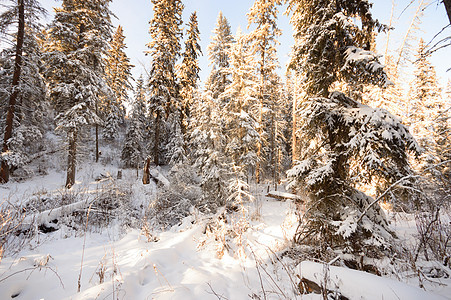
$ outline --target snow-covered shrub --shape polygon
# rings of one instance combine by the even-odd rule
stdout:
[[[3,256],[5,245],[6,241],[7,243],[7,238],[15,226],[13,220],[14,222],[14,216],[10,209],[6,208],[0,208],[0,263],[1,261]]]
[[[156,199],[152,200],[149,206],[148,219],[152,226],[150,227],[164,228],[168,228],[180,223],[182,219],[188,216],[195,207],[203,208],[202,202],[200,201],[202,192],[198,181],[198,177],[193,169],[188,165],[177,165],[172,168],[170,176],[170,186],[164,187],[157,195]]]
[[[417,237],[418,241],[418,245],[415,251],[414,262],[416,263],[420,256],[427,261],[437,261],[443,263],[444,266],[451,267],[451,254],[449,253],[449,249],[451,241],[451,214],[449,208],[444,205],[437,205],[430,211],[418,212],[415,217],[418,233]],[[448,276],[451,276],[451,272],[449,272]]]

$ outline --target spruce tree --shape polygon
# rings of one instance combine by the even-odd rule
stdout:
[[[128,101],[128,92],[131,88],[130,80],[132,79],[131,70],[133,66],[130,61],[125,52],[126,47],[125,42],[125,37],[123,33],[123,28],[119,25],[110,43],[105,62],[105,74],[107,83],[113,93],[111,98],[105,98],[102,104],[101,112],[107,117],[105,124],[104,138],[109,139],[114,139],[117,134],[119,125],[123,122],[125,115],[124,103]]]
[[[134,98],[131,111],[129,117],[129,126],[126,134],[124,146],[122,150],[122,161],[126,167],[132,167],[138,169],[144,158],[145,149],[144,146],[144,139],[146,119],[145,116],[146,110],[145,101],[146,103],[143,77],[141,76],[137,81]]]
[[[278,11],[276,5],[280,5],[281,1],[256,0],[248,13],[248,28],[254,23],[256,27],[249,35],[250,51],[256,56],[257,70],[257,96],[259,108],[257,114],[257,120],[259,124],[258,132],[260,137],[257,146],[257,157],[258,159],[255,172],[256,181],[259,182],[261,177],[261,166],[265,160],[269,160],[274,171],[277,169],[276,164],[276,148],[277,140],[276,136],[277,120],[277,95],[278,77],[275,71],[279,66],[276,47],[278,43],[277,38],[281,35],[281,31],[277,26],[277,15]],[[264,142],[269,139],[269,147],[268,151],[264,151]]]
[[[444,106],[441,100],[440,90],[437,83],[437,79],[435,69],[427,60],[426,53],[426,46],[423,39],[420,39],[415,62],[414,79],[411,85],[409,95],[409,105],[407,109],[407,121],[410,127],[410,131],[417,139],[422,147],[426,148],[427,151],[430,151],[433,143],[432,132],[433,134],[432,123],[439,111],[444,109]]]
[[[179,69],[180,95],[182,99],[181,118],[182,116],[181,124],[181,128],[184,135],[189,126],[188,122],[190,118],[190,113],[193,103],[196,91],[198,87],[199,74],[200,70],[198,59],[202,52],[199,43],[200,39],[199,35],[200,35],[198,27],[197,15],[195,11],[190,17],[190,20],[188,24],[187,39],[185,43],[185,50],[183,54],[183,59]]]
[[[383,212],[377,202],[357,189],[358,184],[373,184],[380,181],[393,185],[411,176],[406,150],[419,151],[419,147],[404,125],[387,111],[382,109],[374,109],[333,90],[332,85],[340,80],[355,86],[360,83],[386,85],[390,83],[375,53],[370,52],[373,29],[382,27],[373,18],[370,11],[371,5],[363,0],[332,1],[318,0],[291,0],[288,7],[292,13],[291,21],[295,32],[295,45],[290,66],[300,73],[305,96],[300,105],[300,124],[301,158],[288,173],[292,189],[305,191],[309,196],[307,208],[295,237],[296,242],[309,244],[314,254],[326,258],[329,248],[340,254],[350,254],[358,265],[361,256],[376,257],[391,247],[392,235]],[[357,18],[361,21],[356,25],[352,20]]]
[[[192,119],[190,123],[190,133],[189,146],[192,150],[190,153],[190,158],[202,179],[201,184],[203,192],[203,201],[208,208],[213,210],[218,207],[225,205],[227,196],[227,187],[230,174],[230,170],[228,170],[229,162],[225,153],[226,137],[224,127],[224,120],[221,118],[222,110],[219,105],[217,99],[213,99],[211,91],[207,91],[201,95],[198,101],[194,102],[192,114]]]
[[[164,150],[169,142],[166,122],[171,114],[179,114],[179,118],[171,118],[175,121],[180,121],[181,106],[179,94],[179,89],[175,69],[175,65],[180,55],[181,48],[180,43],[182,32],[180,27],[182,23],[181,17],[184,6],[180,0],[152,0],[154,13],[153,19],[150,22],[150,33],[152,40],[147,46],[150,50],[147,52],[152,59],[148,82],[150,94],[149,105],[150,113],[155,116],[154,124],[153,153],[154,164],[158,165],[165,156]]]
[[[14,69],[10,86],[10,95],[8,101],[8,108],[6,113],[5,124],[1,154],[0,179],[0,183],[5,183],[9,181],[10,170],[12,166],[8,161],[9,147],[8,143],[13,135],[13,130],[17,100],[20,90],[20,84],[22,76],[24,45],[26,27],[33,28],[39,17],[44,11],[37,1],[33,0],[19,0],[15,1],[10,1],[10,5],[5,7],[6,9],[0,16],[0,33],[6,34],[13,24],[17,24],[16,33],[14,40]]]
[[[109,96],[110,90],[106,84],[104,77],[104,62],[103,57],[106,53],[111,35],[111,13],[108,7],[111,0],[92,1],[70,0],[63,0],[62,7],[55,9],[55,17],[48,30],[49,37],[48,52],[46,56],[46,63],[47,67],[45,73],[48,80],[51,98],[58,113],[57,120],[57,128],[66,132],[68,140],[68,158],[66,187],[70,188],[75,182],[75,177],[77,157],[77,143],[80,132],[83,126],[101,123],[95,108],[101,97]]]
[[[447,104],[447,98],[442,96],[437,80],[435,69],[428,60],[425,42],[420,39],[415,61],[414,78],[411,84],[409,94],[409,103],[407,109],[408,114],[406,117],[410,130],[424,150],[420,160],[421,164],[417,166],[424,175],[432,178],[432,183],[436,185],[431,188],[436,191],[435,197],[440,196],[445,197],[450,188],[450,171],[446,169],[450,159],[449,146],[450,138],[449,131],[450,127],[449,118],[449,98]]]
[[[8,153],[2,157],[7,160],[10,170],[21,167],[30,160],[30,156],[45,149],[45,142],[43,138],[43,133],[51,127],[52,121],[48,115],[48,103],[46,100],[46,88],[44,80],[40,72],[42,68],[42,49],[41,45],[37,39],[39,33],[37,28],[30,27],[26,27],[23,46],[21,76],[18,87],[19,91],[16,104],[13,123],[13,132],[11,137],[8,142]],[[8,48],[2,51],[0,55],[0,65],[2,69],[0,82],[0,106],[1,116],[6,116],[8,101],[12,91],[11,81],[14,73],[14,49]],[[5,120],[0,119],[0,127],[3,131],[5,127]],[[14,158],[14,162],[10,159]]]
[[[207,90],[211,91],[214,99],[218,98],[220,94],[224,92],[225,88],[230,84],[230,75],[229,62],[230,58],[229,54],[231,45],[235,42],[231,32],[231,28],[227,20],[223,15],[221,11],[218,16],[216,28],[213,30],[214,35],[210,44],[207,48],[210,64],[212,66],[212,70],[205,84]]]
[[[256,165],[258,158],[256,152],[256,147],[261,141],[257,130],[259,125],[254,116],[258,110],[258,106],[256,98],[256,79],[254,71],[254,59],[251,54],[246,35],[243,35],[239,29],[235,36],[236,42],[231,46],[230,53],[230,64],[231,82],[219,96],[219,102],[222,107],[221,116],[224,120],[226,131],[227,143],[225,147],[225,153],[229,156],[239,172],[247,177]]]

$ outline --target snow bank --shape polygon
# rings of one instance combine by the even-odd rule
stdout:
[[[326,265],[309,261],[303,261],[299,267],[299,273],[301,277],[323,285],[326,271],[328,275],[327,289],[333,290],[337,290],[344,296],[350,299],[397,299],[422,300],[447,299],[435,294],[429,293],[417,287],[411,286],[401,282],[363,272],[345,268]]]

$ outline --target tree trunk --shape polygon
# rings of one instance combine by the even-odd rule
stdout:
[[[12,132],[15,109],[17,98],[19,91],[18,87],[19,85],[21,72],[22,62],[22,57],[24,37],[25,16],[24,9],[24,0],[18,0],[18,17],[19,17],[15,59],[13,78],[12,85],[12,93],[9,100],[9,105],[7,113],[5,131],[3,143],[2,152],[4,153],[8,151],[8,141],[12,136]],[[4,161],[2,161],[0,171],[0,183],[5,183],[9,181],[10,170],[8,164]]]
[[[156,116],[155,123],[155,130],[154,149],[154,163],[157,167],[159,164],[159,160],[160,152],[159,154],[160,135],[160,127],[161,117],[159,112],[158,111]]]
[[[258,132],[260,140],[258,141],[257,146],[257,159],[255,172],[256,182],[258,184],[260,183],[260,179],[261,175],[260,173],[262,156],[261,153],[262,148],[263,130],[263,96],[260,100],[259,111],[258,121],[260,126]]]
[[[96,164],[99,160],[99,127],[97,123],[95,125],[95,146],[96,156],[95,154],[96,160]],[[98,100],[96,100],[95,105],[95,110],[97,117],[98,115]]]
[[[144,167],[143,174],[143,178],[142,180],[143,184],[149,184],[150,182],[150,157],[147,157]]]
[[[298,158],[296,154],[297,154],[297,139],[296,135],[297,125],[297,117],[296,119],[297,111],[296,113],[297,107],[297,102],[298,94],[296,90],[295,89],[293,97],[292,116],[292,164],[294,167],[295,163],[295,162]],[[297,84],[294,86],[297,87]],[[296,73],[296,77],[297,79],[297,75]]]
[[[444,5],[449,19],[451,25],[451,0],[443,0]]]
[[[70,131],[69,130],[68,135],[69,144],[68,155],[67,177],[66,182],[66,188],[69,189],[75,184],[76,164],[76,146],[77,134],[76,129],[74,129]]]

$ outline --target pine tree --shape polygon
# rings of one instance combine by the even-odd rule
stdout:
[[[370,184],[382,181],[391,185],[411,175],[406,150],[419,151],[419,147],[404,125],[387,111],[366,106],[338,92],[331,91],[332,85],[340,80],[355,86],[360,83],[385,85],[389,82],[381,64],[377,61],[377,55],[369,51],[374,29],[381,26],[372,17],[369,2],[362,0],[332,1],[317,0],[313,1],[295,0],[289,2],[289,9],[293,14],[291,18],[295,33],[295,45],[290,67],[299,71],[302,79],[302,86],[306,94],[300,105],[300,124],[301,158],[288,173],[292,188],[305,190],[309,196],[307,210],[295,238],[298,243],[309,243],[317,256],[325,256],[329,248],[342,254],[350,253],[357,262],[360,254],[373,257],[390,248],[392,236],[383,212],[376,201],[355,188],[360,184]],[[358,26],[352,22],[357,17],[360,21]]]
[[[40,14],[44,12],[44,11],[36,0],[18,0],[16,1],[11,1],[11,5],[0,15],[0,33],[5,34],[13,24],[17,24],[17,33],[14,42],[14,69],[10,88],[11,92],[8,101],[8,107],[5,122],[4,136],[1,153],[0,179],[0,183],[5,183],[9,181],[10,170],[12,166],[8,163],[9,141],[13,135],[13,129],[17,100],[20,90],[19,88],[22,77],[22,75],[24,44],[26,27],[33,28]]]
[[[147,46],[150,50],[146,52],[152,56],[152,62],[149,77],[150,101],[150,112],[155,116],[154,125],[154,139],[153,158],[156,165],[160,165],[160,158],[165,158],[164,151],[168,142],[165,121],[167,121],[170,114],[180,114],[181,108],[178,85],[175,70],[175,65],[180,54],[180,40],[182,35],[181,26],[182,22],[181,17],[184,6],[180,0],[152,0],[154,13],[153,19],[150,22],[150,32],[152,40]],[[173,120],[180,120],[180,115],[179,118],[173,118]]]
[[[106,53],[111,34],[111,13],[108,7],[111,0],[92,1],[63,0],[62,7],[55,9],[55,18],[49,27],[49,38],[48,51],[46,59],[47,68],[45,73],[48,80],[51,98],[58,113],[57,122],[57,128],[66,132],[68,140],[68,158],[66,188],[70,188],[75,182],[75,176],[77,156],[77,139],[83,126],[97,124],[101,122],[95,111],[95,107],[101,97],[109,96],[110,90],[104,81],[104,64],[103,57]]]
[[[124,104],[128,99],[128,92],[131,88],[130,81],[132,77],[131,72],[133,66],[130,61],[125,52],[125,35],[124,37],[122,26],[119,25],[110,43],[110,44],[105,63],[105,74],[107,83],[113,93],[113,98],[106,98],[102,104],[102,108],[101,110],[107,117],[105,124],[104,137],[105,138],[110,140],[116,137],[118,130],[119,124],[123,123],[125,112]]]
[[[258,159],[255,172],[256,181],[260,183],[261,171],[261,164],[265,159],[269,159],[270,165],[274,170],[274,174],[277,168],[276,163],[276,151],[277,137],[276,139],[277,125],[277,86],[278,77],[275,71],[279,66],[276,47],[278,43],[277,38],[281,35],[281,31],[277,26],[277,15],[278,11],[275,5],[280,5],[282,1],[262,0],[256,0],[248,13],[248,29],[253,23],[257,26],[249,35],[249,40],[251,52],[256,56],[258,80],[257,89],[257,96],[259,104],[257,121],[259,124],[258,132],[260,137],[257,146],[257,157]],[[270,146],[267,152],[270,157],[264,157],[263,152],[265,137],[268,137]],[[264,125],[264,119],[271,120]]]
[[[202,53],[200,45],[199,46],[200,35],[198,27],[197,15],[195,11],[190,17],[190,21],[188,24],[187,39],[185,43],[185,50],[183,54],[183,59],[179,69],[180,93],[183,103],[182,101],[181,117],[182,115],[181,126],[182,131],[185,135],[186,130],[189,126],[188,122],[190,115],[191,108],[193,104],[195,91],[197,90],[200,70],[198,58]]]
[[[207,49],[209,55],[210,65],[212,65],[212,70],[205,84],[207,90],[212,91],[212,95],[214,99],[218,98],[220,94],[224,92],[225,88],[230,84],[229,55],[230,48],[234,41],[230,26],[227,20],[223,15],[221,11],[218,16],[216,28],[213,30],[214,35],[210,44]]]

